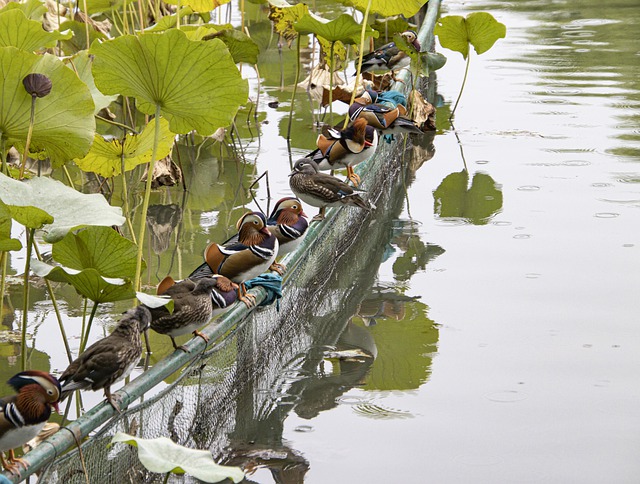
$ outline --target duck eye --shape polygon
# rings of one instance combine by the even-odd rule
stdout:
[[[292,208],[293,210],[294,208],[294,210],[298,208],[298,206],[297,205],[293,205]]]
[[[53,391],[51,390],[47,390],[47,394],[49,395],[53,395]]]

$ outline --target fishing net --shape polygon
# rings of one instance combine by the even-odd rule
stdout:
[[[290,267],[278,310],[275,305],[255,310],[209,350],[183,369],[175,381],[160,393],[135,405],[108,422],[82,444],[82,455],[90,483],[144,483],[163,482],[164,476],[148,472],[139,462],[136,449],[123,444],[108,445],[112,436],[119,431],[146,438],[165,436],[184,446],[210,450],[217,462],[229,465],[240,465],[249,470],[268,461],[275,482],[300,482],[309,464],[282,440],[283,421],[292,410],[307,419],[334,404],[337,390],[308,390],[308,382],[323,358],[324,351],[334,346],[339,336],[374,282],[380,262],[393,231],[393,221],[401,212],[405,196],[404,186],[409,185],[418,167],[433,155],[433,133],[412,139],[400,138],[391,143],[382,142],[377,156],[362,169],[363,187],[376,207],[370,215],[357,208],[343,208],[323,223],[322,230],[295,267]],[[40,482],[86,483],[80,452],[76,449],[57,459],[40,474]],[[168,482],[198,482],[190,476],[172,476]]]

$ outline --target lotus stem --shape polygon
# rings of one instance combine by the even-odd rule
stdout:
[[[35,233],[35,229],[29,229],[27,232],[27,252],[26,256],[24,277],[23,298],[22,332],[21,343],[21,371],[25,371],[27,362],[26,345],[27,324],[28,316],[29,292],[30,287],[29,282],[30,262],[33,244],[33,238]]]
[[[149,203],[154,169],[157,155],[157,151],[160,135],[160,104],[156,104],[155,120],[154,141],[153,146],[152,155],[147,174],[146,186],[140,222],[139,233],[137,240],[138,251],[137,256],[136,271],[134,281],[134,288],[140,291],[140,284],[142,265],[142,260],[144,239],[146,224],[146,219]]]
[[[353,104],[356,96],[358,82],[360,78],[361,72],[362,63],[364,52],[364,47],[368,17],[372,4],[372,0],[368,0],[367,6],[365,10],[364,15],[362,26],[360,42],[358,61],[356,65],[356,80],[349,105]],[[346,128],[349,122],[349,117],[348,112],[346,116],[344,122],[343,129]]]
[[[293,117],[294,103],[297,87],[299,81],[300,69],[300,53],[301,55],[300,46],[300,35],[298,35],[296,40],[297,54],[297,59],[295,80],[292,93],[290,109],[289,118],[289,122],[287,134],[287,140],[291,139],[290,138],[291,130],[293,121]]]
[[[135,129],[125,124],[114,121],[103,117],[98,115],[94,115],[95,118],[99,120],[107,123],[127,130],[135,134],[139,134],[139,132]]]
[[[2,157],[1,161],[2,165],[2,171],[5,175],[9,176],[8,163],[7,165],[6,154],[6,141],[4,135],[0,135],[0,154]]]
[[[32,94],[32,99],[31,106],[29,127],[21,164],[19,175],[19,179],[23,179],[25,170],[26,162],[28,155],[28,151],[32,136],[35,114],[35,105],[37,97],[35,94]]]
[[[51,285],[50,281],[45,278],[44,280],[51,298],[52,304],[55,312],[63,342],[68,358],[70,364],[73,360],[72,355],[68,341],[66,333],[57,302],[53,289]],[[39,261],[43,259],[42,258],[35,239],[33,243],[33,248]]]
[[[331,125],[333,116],[332,110],[333,94],[333,77],[334,57],[334,53],[335,41],[331,42],[330,53],[330,72],[329,89],[330,87],[329,94],[329,122]]]
[[[466,82],[469,68],[470,60],[470,53],[467,54],[467,55],[465,71],[461,87],[456,101],[454,105],[454,107],[449,117],[449,121],[451,122],[453,118],[458,105],[462,95]]]
[[[4,296],[6,284],[7,260],[8,259],[6,251],[2,251],[0,255],[1,278],[0,281],[0,319],[3,313],[4,307]]]
[[[84,13],[86,17],[85,25],[86,43],[86,49],[89,49],[90,45],[89,21],[89,15],[87,5],[87,0],[83,0],[83,5]]]
[[[127,183],[126,179],[125,166],[125,162],[124,149],[121,154],[121,173],[123,188],[123,210],[128,228],[130,232],[131,238],[134,244],[137,244],[135,233],[130,217]],[[126,132],[125,130],[122,146],[123,146],[126,139]]]
[[[81,346],[80,344],[79,354],[83,353],[87,345],[93,320],[97,311],[98,306],[99,302],[95,301],[87,324],[85,333],[82,337]]]

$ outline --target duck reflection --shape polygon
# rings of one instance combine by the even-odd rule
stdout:
[[[148,209],[146,222],[148,227],[152,250],[157,254],[161,254],[167,250],[171,241],[171,236],[182,219],[182,207],[176,204],[171,204],[167,205],[151,205]]]

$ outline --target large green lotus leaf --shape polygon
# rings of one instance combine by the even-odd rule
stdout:
[[[426,0],[371,0],[370,13],[377,13],[384,17],[389,17],[401,14],[408,18],[416,14],[423,5],[427,3]],[[364,13],[370,0],[340,0],[340,2],[346,5],[353,6]]]
[[[0,47],[0,68],[2,72],[0,79],[0,131],[9,144],[16,144],[20,149],[25,144],[29,125],[32,99],[22,85],[23,78],[30,73],[43,73],[53,82],[50,94],[37,100],[35,106],[35,120],[30,148],[32,153],[42,152],[54,162],[63,163],[73,158],[82,157],[89,151],[95,130],[94,105],[89,89],[81,80],[56,57],[48,54],[40,56],[11,47]]]
[[[122,225],[125,221],[120,207],[111,207],[101,194],[83,194],[69,187],[58,181],[45,177],[35,177],[29,180],[21,182],[0,174],[0,198],[12,211],[32,207],[37,208],[51,215],[54,220],[43,227],[45,234],[44,240],[51,243],[60,240],[71,230],[85,226],[103,226]],[[14,216],[16,220],[28,226],[34,227],[25,223]]]
[[[10,199],[12,194],[7,192],[12,183],[5,185],[1,183],[5,180],[10,180],[16,182],[2,174],[0,176],[0,206],[4,212],[8,213],[11,218],[28,228],[37,229],[42,228],[43,225],[53,223],[54,219],[49,213],[39,208],[32,206],[11,205],[10,202],[4,203]]]
[[[16,251],[22,248],[21,242],[17,239],[11,239],[12,216],[8,207],[0,200],[0,252],[5,251]]]
[[[459,172],[453,173],[444,178],[440,185],[433,191],[434,201],[434,213],[441,218],[456,218],[463,219],[475,225],[484,225],[502,209],[503,199],[502,190],[488,174],[480,173],[475,173],[470,187],[468,187],[469,177],[467,170]]]
[[[223,29],[213,33],[205,33],[202,40],[210,40],[216,38],[222,40],[227,47],[235,63],[240,63],[257,64],[259,49],[258,45],[246,34],[234,29]],[[199,39],[190,39],[193,40],[201,40]]]
[[[84,172],[93,172],[105,177],[112,177],[122,173],[122,159],[124,155],[125,171],[129,171],[140,165],[151,161],[153,150],[155,123],[155,118],[144,129],[139,135],[128,135],[123,144],[119,139],[108,140],[97,134],[90,151],[84,158],[73,160]],[[161,159],[167,156],[171,152],[174,142],[174,134],[170,131],[168,121],[160,117],[160,133],[157,151],[157,159]]]
[[[103,277],[96,269],[91,268],[80,271],[68,268],[64,268],[59,266],[52,266],[32,258],[31,263],[31,268],[35,274],[55,282],[64,282],[72,285],[80,295],[98,303],[112,302],[117,301],[131,299],[135,297],[135,292],[131,281],[123,279]]]
[[[126,35],[100,44],[94,43],[89,52],[95,55],[93,73],[97,87],[105,94],[119,94],[136,97],[139,111],[149,114],[155,113],[156,103],[160,106],[162,115],[169,120],[171,130],[175,133],[187,133],[194,129],[203,135],[213,134],[217,129],[231,124],[238,109],[248,99],[248,84],[241,76],[225,44],[219,40],[193,42],[188,39],[182,31],[172,29],[159,34],[145,33],[138,36]]]
[[[189,7],[195,12],[209,12],[220,6],[230,2],[232,0],[166,0],[165,3],[176,5],[180,5]]]
[[[89,45],[87,45],[86,36],[86,24],[81,22],[68,20],[70,21],[63,22],[60,28],[62,31],[69,30],[73,32],[73,36],[71,39],[61,41],[61,45],[63,50],[66,55],[73,55],[81,51],[89,49],[89,46],[96,40],[106,40],[107,38],[104,34],[92,28],[89,29]]]
[[[83,50],[73,57],[67,60],[71,67],[77,74],[81,81],[85,83],[89,87],[94,103],[94,114],[107,107],[119,97],[116,95],[106,96],[99,91],[95,85],[91,68],[92,64],[92,60],[87,50]]]
[[[361,39],[362,25],[356,22],[352,16],[345,14],[340,15],[334,20],[330,21],[319,17],[308,12],[294,24],[295,30],[300,34],[313,34],[322,37],[330,42],[340,41],[344,43],[353,44],[359,44]],[[365,33],[365,37],[372,37],[377,38],[379,33],[366,25]]]
[[[28,0],[25,2],[8,2],[0,11],[1,12],[5,12],[16,9],[21,11],[25,14],[27,18],[34,20],[41,20],[43,16],[47,11],[47,7],[39,0]]]
[[[37,21],[28,19],[22,11],[18,9],[13,9],[5,12],[0,11],[0,47],[13,46],[25,51],[35,51],[43,48],[55,46],[58,40],[69,39],[73,36],[71,30],[64,33],[58,31],[48,32],[43,29],[42,23]]]
[[[187,448],[175,443],[167,437],[161,437],[153,439],[138,438],[118,431],[112,438],[111,443],[123,442],[138,448],[138,458],[145,468],[152,472],[164,474],[171,472],[177,474],[188,474],[207,483],[216,483],[228,478],[237,483],[243,480],[245,476],[243,471],[238,467],[220,466],[215,463],[210,451]]]
[[[98,271],[100,275],[112,278],[131,278],[135,276],[137,249],[136,245],[110,227],[89,227],[74,233],[69,233],[61,240],[53,244],[52,256],[55,261],[64,266],[75,270],[94,269]]]
[[[303,3],[292,6],[283,0],[278,1],[270,0],[270,9],[269,18],[273,23],[274,30],[285,38],[289,44],[299,35],[293,25],[309,12],[308,7]]]
[[[441,46],[461,53],[466,60],[469,50],[469,44],[473,45],[477,54],[481,54],[490,49],[497,40],[506,36],[506,26],[496,20],[491,14],[484,12],[476,12],[468,15],[466,18],[459,16],[447,16],[439,19],[433,32],[438,36]]]

